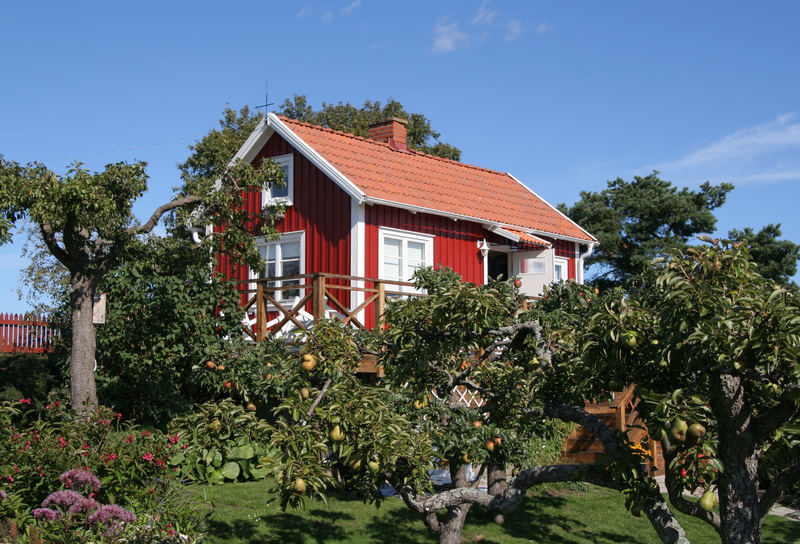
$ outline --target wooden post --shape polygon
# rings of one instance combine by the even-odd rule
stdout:
[[[626,403],[621,403],[617,408],[617,423],[618,427],[621,432],[626,432]]]
[[[376,329],[381,327],[383,323],[383,316],[385,308],[385,284],[380,281],[375,282],[375,286],[377,294],[377,298],[375,302],[375,327]]]
[[[267,332],[267,317],[266,306],[264,296],[264,292],[263,283],[257,283],[256,302],[256,337],[259,342],[264,340]]]
[[[314,274],[312,282],[312,315],[314,322],[324,318],[325,314],[325,274],[321,274]]]

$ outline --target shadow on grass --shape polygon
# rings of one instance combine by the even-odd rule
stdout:
[[[374,517],[363,529],[363,533],[368,536],[371,542],[383,544],[415,544],[428,541],[436,541],[433,533],[429,532],[422,522],[422,517],[404,506],[404,509],[385,511]],[[388,499],[392,501],[401,499]]]
[[[209,520],[208,527],[209,541],[214,542],[218,539],[227,540],[232,540],[236,539],[240,542],[249,544],[264,543],[309,542],[318,544],[338,542],[344,540],[347,536],[346,532],[335,524],[343,519],[354,519],[350,515],[322,510],[314,510],[300,515],[288,513],[267,514],[256,520],[235,520],[230,523],[219,520]],[[298,539],[299,535],[303,535],[302,540]]]
[[[780,518],[776,516],[769,516],[765,525],[762,529],[762,541],[767,542],[796,543],[800,542],[800,522],[784,518]]]
[[[570,513],[566,507],[568,502],[564,497],[545,494],[529,498],[518,508],[507,516],[502,526],[494,522],[494,514],[478,507],[471,507],[463,534],[463,542],[479,542],[483,544],[505,544],[512,538],[527,542],[557,542],[561,544],[583,544],[587,542],[606,544],[637,544],[641,541],[622,531],[618,532],[598,529],[576,518],[574,512]],[[420,516],[406,509],[387,512],[371,521],[363,530],[371,542],[409,544],[423,542],[435,542],[437,538],[422,525]]]

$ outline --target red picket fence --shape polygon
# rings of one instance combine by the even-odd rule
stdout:
[[[11,314],[0,314],[0,352],[5,353],[15,352],[38,353],[44,353],[51,350],[56,339],[60,338],[61,332],[60,327],[53,323],[45,316],[40,317]]]

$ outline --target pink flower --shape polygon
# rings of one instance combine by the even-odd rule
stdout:
[[[104,457],[104,459],[106,463],[117,459],[117,455],[116,453],[112,453],[108,455]]]
[[[22,398],[18,401],[22,404],[29,405],[31,404],[31,399],[27,398]]]
[[[63,437],[59,436],[58,441],[61,448],[62,446],[62,448],[66,446],[67,442]]]
[[[122,417],[122,414],[120,413],[116,413],[116,417],[117,421],[120,421]]]
[[[171,444],[176,444],[178,443],[180,439],[180,435],[178,434],[174,434],[176,435],[171,435],[169,436],[169,440]]]
[[[132,443],[134,440],[134,436],[133,434],[129,434],[127,438],[126,436],[126,440],[125,438],[126,443]]]
[[[688,473],[687,472],[685,469],[682,469],[680,475],[681,473],[681,477],[684,478],[686,477]]]
[[[153,454],[148,452],[142,455],[142,459],[148,461],[152,461],[154,458]]]

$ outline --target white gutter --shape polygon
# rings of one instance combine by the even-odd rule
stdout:
[[[579,255],[579,260],[580,266],[579,270],[580,272],[578,280],[579,285],[584,283],[584,263],[586,258],[590,257],[595,247],[600,244],[597,242],[590,242],[586,251]]]

